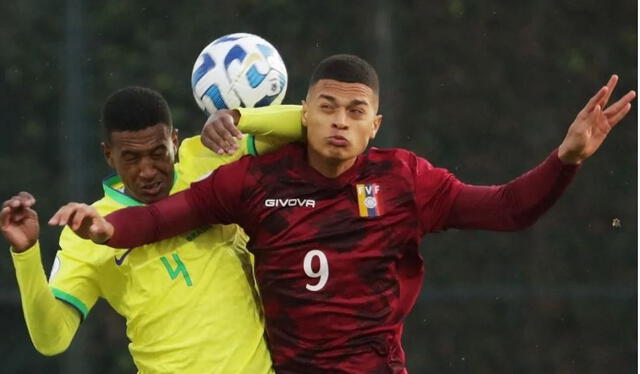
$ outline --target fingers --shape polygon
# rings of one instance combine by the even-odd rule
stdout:
[[[22,191],[17,194],[10,199],[4,202],[2,206],[3,207],[9,206],[13,209],[17,209],[23,207],[29,208],[35,205],[36,201],[32,195],[27,192]]]
[[[605,97],[610,89],[606,86],[603,86],[588,102],[584,108],[582,109],[583,114],[588,114],[592,112],[596,106],[596,105],[600,104],[602,106],[601,102]]]
[[[34,197],[30,194],[26,192],[21,192],[19,193],[3,203],[2,206],[3,212],[6,207],[7,209],[5,214],[10,221],[8,222],[17,223],[22,222],[26,218],[32,215],[35,215],[35,211],[29,209],[34,206],[36,201]]]
[[[615,88],[619,78],[616,74],[613,74],[610,78],[606,86],[609,89],[600,103],[603,108],[606,108],[606,106]]]
[[[64,226],[68,224],[75,231],[80,225],[85,217],[89,217],[93,218],[95,209],[85,204],[75,203],[69,203],[58,210],[49,221],[49,225],[56,226]]]
[[[219,154],[227,153],[230,154],[234,153],[237,149],[237,144],[236,139],[242,139],[242,134],[237,128],[234,122],[234,118],[228,110],[220,110],[212,115],[205,124],[202,131],[202,141],[204,145]]]
[[[8,227],[10,224],[11,213],[11,209],[8,207],[3,207],[0,211],[0,227]]]
[[[635,91],[631,90],[615,103],[608,107],[604,112],[607,117],[610,118],[616,115],[620,111],[624,109],[629,103],[635,99],[636,95]]]
[[[631,108],[631,104],[627,102],[624,107],[616,113],[610,117],[609,116],[608,120],[610,127],[614,126],[618,123],[627,115]]]

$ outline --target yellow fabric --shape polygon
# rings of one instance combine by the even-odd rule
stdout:
[[[127,320],[127,335],[131,341],[129,348],[139,373],[221,373],[272,373],[270,357],[265,343],[263,322],[253,278],[250,254],[245,248],[247,237],[237,226],[215,225],[150,245],[136,248],[128,253],[80,239],[66,227],[61,234],[57,261],[59,265],[51,274],[50,285],[56,297],[74,305],[82,315],[93,306],[100,296]],[[232,156],[215,157],[201,145],[198,137],[185,140],[180,148],[181,161],[176,166],[177,178],[171,191],[172,194],[186,188],[205,171],[211,170],[246,153],[246,146],[242,146],[238,153]],[[106,196],[92,205],[103,215],[132,204],[132,199],[117,190],[120,185],[117,180],[106,188]],[[116,259],[123,262],[119,266]]]
[[[264,328],[252,271],[252,257],[245,248],[247,237],[236,225],[208,227],[160,242],[131,250],[118,250],[80,239],[66,227],[61,234],[60,245],[48,284],[42,267],[39,244],[20,254],[12,253],[26,321],[32,341],[39,352],[49,355],[60,353],[68,347],[80,323],[99,298],[103,298],[127,320],[127,335],[131,341],[129,348],[139,372],[143,374],[178,373],[189,374],[243,373],[250,374],[273,373],[271,362],[264,340]],[[259,153],[273,151],[284,143],[301,139],[300,106],[277,106],[259,110],[243,109],[239,127],[242,132],[256,134],[256,139],[247,136],[234,155],[215,155],[201,144],[199,136],[187,139],[181,144],[172,194],[182,190],[220,165],[234,161],[256,148]],[[116,176],[105,187],[105,196],[92,205],[102,214],[140,203],[121,193],[123,185]]]
[[[263,154],[271,152],[290,142],[302,139],[303,129],[301,121],[301,111],[302,107],[298,105],[274,105],[257,108],[237,108],[241,115],[238,128],[241,132],[256,135],[255,144],[258,154]]]
[[[17,281],[21,295],[21,300],[30,336],[35,348],[44,355],[52,355],[60,353],[67,349],[80,323],[80,318],[77,311],[72,307],[55,299],[48,286],[42,265],[39,242],[33,247],[22,253],[11,252],[12,259],[16,272]]]

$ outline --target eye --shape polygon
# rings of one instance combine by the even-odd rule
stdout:
[[[166,154],[167,153],[163,150],[153,151],[152,156],[154,158],[161,158],[165,156]]]
[[[136,155],[131,154],[127,154],[122,157],[122,158],[124,162],[129,163],[136,163],[139,157]]]

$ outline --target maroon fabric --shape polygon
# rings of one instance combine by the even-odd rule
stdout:
[[[131,248],[169,238],[205,225],[207,223],[193,212],[187,201],[184,191],[148,206],[132,207],[113,212],[105,217],[115,228],[114,234],[106,244],[114,248]]]
[[[563,166],[554,154],[539,167],[504,186],[482,187],[464,185],[444,169],[435,168],[427,161],[407,151],[396,149],[373,149],[359,157],[355,165],[337,179],[327,179],[308,166],[304,145],[293,144],[276,153],[258,158],[246,158],[221,168],[180,195],[170,197],[140,213],[132,209],[109,216],[118,233],[112,240],[125,247],[163,238],[209,223],[239,223],[251,237],[248,247],[255,254],[255,270],[264,306],[268,336],[275,368],[279,374],[300,373],[406,373],[404,353],[401,346],[402,322],[415,303],[423,280],[423,263],[418,247],[423,234],[455,227],[466,228],[517,229],[533,221],[554,202],[572,178],[576,168]],[[361,218],[357,190],[357,185],[378,186],[376,215]],[[137,228],[119,233],[130,219],[136,222]],[[326,271],[323,276],[318,274],[323,267]],[[324,278],[324,286],[318,286]]]
[[[575,176],[579,167],[578,165],[564,165],[558,158],[556,149],[542,163],[532,170],[506,184],[497,186],[482,186],[464,185],[459,194],[453,206],[445,226],[449,228],[478,229],[505,231],[511,231],[523,229],[531,225],[554,204],[568,186]]]
[[[404,353],[401,346],[402,322],[415,302],[423,279],[423,267],[418,245],[424,232],[441,230],[461,184],[446,170],[434,168],[426,161],[407,151],[373,149],[359,159],[353,167],[336,179],[327,179],[308,166],[303,145],[292,145],[277,153],[256,159],[244,158],[237,164],[220,168],[209,179],[193,184],[187,196],[193,207],[210,222],[239,222],[251,238],[249,248],[255,255],[255,269],[265,311],[268,337],[276,372],[281,373],[406,373]],[[358,184],[380,186],[376,197],[380,216],[360,217],[356,188]],[[307,287],[319,284],[321,278],[310,277],[304,270],[305,258],[309,262],[311,273],[318,272],[322,260],[326,260],[328,271],[326,285],[315,292]]]

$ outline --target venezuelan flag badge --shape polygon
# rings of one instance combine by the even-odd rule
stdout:
[[[380,186],[376,182],[371,184],[356,184],[357,197],[358,201],[359,213],[361,217],[375,217],[382,214],[380,203],[381,199],[380,192]]]

